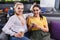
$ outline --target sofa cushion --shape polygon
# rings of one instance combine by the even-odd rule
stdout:
[[[50,29],[51,37],[55,39],[60,39],[60,21],[56,20],[52,20],[50,23],[51,27],[50,25]]]

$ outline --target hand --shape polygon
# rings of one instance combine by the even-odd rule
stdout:
[[[24,36],[24,33],[18,32],[20,33],[15,33],[14,36],[20,38]]]
[[[34,28],[38,28],[38,25],[34,23],[32,23],[32,27]]]
[[[33,26],[33,28],[36,28],[41,29],[42,27],[37,24],[34,23]]]
[[[27,18],[31,18],[33,16],[29,15],[28,14]]]
[[[14,36],[19,38],[21,36],[17,33],[15,33]]]
[[[35,2],[32,4],[36,5],[38,3]]]
[[[20,32],[18,33],[22,38],[24,36],[24,32]]]

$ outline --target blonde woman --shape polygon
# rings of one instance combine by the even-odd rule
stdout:
[[[10,35],[11,36],[11,40],[30,40],[28,38],[24,36],[24,33],[27,32],[26,20],[25,20],[23,15],[24,5],[21,3],[17,2],[14,7],[15,14],[9,18],[8,22],[6,24],[3,28],[4,29],[2,29],[4,33],[5,31],[5,33]]]

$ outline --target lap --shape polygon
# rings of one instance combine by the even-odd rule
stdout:
[[[50,34],[46,32],[40,31],[42,30],[36,30],[38,31],[34,31],[30,32],[32,33],[30,37],[31,40],[43,40],[45,39],[48,40],[46,39],[50,40]]]
[[[29,38],[25,37],[20,38],[14,37],[10,37],[10,40],[31,40]]]

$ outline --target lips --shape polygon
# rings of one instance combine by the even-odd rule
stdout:
[[[22,11],[17,11],[20,12]]]

